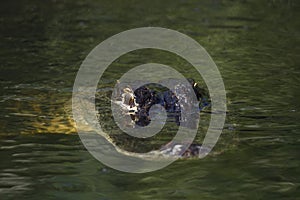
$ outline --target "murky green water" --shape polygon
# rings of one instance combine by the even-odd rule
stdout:
[[[300,116],[299,21],[299,2],[291,0],[249,1],[184,1],[94,1],[18,1],[2,1],[0,8],[0,144],[0,199],[181,199],[295,199],[300,196],[299,161],[300,128],[299,124]],[[108,168],[97,161],[86,151],[74,129],[74,125],[68,110],[75,76],[83,59],[96,45],[110,36],[125,30],[145,26],[157,26],[173,29],[184,33],[198,41],[210,54],[218,66],[224,80],[228,98],[228,113],[224,130],[213,154],[201,160],[195,159],[177,161],[168,167],[155,172],[144,174],[127,174]],[[128,54],[116,61],[109,69],[101,81],[100,87],[103,95],[107,96],[116,79],[131,67],[151,61],[172,65],[186,76],[193,77],[195,73],[187,63],[173,55],[158,51],[145,51]],[[205,131],[209,120],[209,113],[204,113],[201,119],[202,126],[199,132]],[[102,109],[109,109],[103,104]],[[194,77],[200,82],[200,77]]]

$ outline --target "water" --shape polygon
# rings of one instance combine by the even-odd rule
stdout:
[[[0,144],[1,153],[0,174],[0,199],[117,199],[121,197],[125,199],[293,199],[300,195],[299,168],[300,118],[299,73],[299,3],[293,0],[247,1],[146,1],[142,3],[138,1],[125,2],[121,1],[90,1],[18,1],[2,1],[0,9],[0,43],[1,47],[0,54]],[[228,97],[228,113],[224,130],[213,154],[203,159],[180,160],[161,170],[145,174],[127,174],[106,167],[93,158],[85,149],[75,131],[69,108],[73,83],[78,69],[82,61],[92,48],[110,36],[125,30],[144,26],[156,26],[170,28],[186,34],[198,41],[210,54],[216,63],[223,77]],[[107,72],[101,82],[100,90],[105,98],[109,97],[109,91],[117,78],[131,67],[151,61],[172,65],[186,76],[194,76],[194,72],[186,62],[173,55],[163,52],[152,50],[127,54],[115,62]],[[203,113],[201,132],[206,130],[209,119],[209,113]],[[142,148],[147,140],[140,143],[122,144]],[[101,108],[105,111],[109,110],[105,103]],[[104,122],[109,129],[112,124]],[[194,78],[201,82],[201,77]]]

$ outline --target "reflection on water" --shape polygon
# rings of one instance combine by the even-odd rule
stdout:
[[[35,199],[39,198],[52,199],[62,198],[87,199],[116,199],[121,196],[127,199],[196,199],[203,198],[223,199],[236,198],[263,199],[267,198],[290,199],[299,195],[299,122],[300,117],[299,74],[299,3],[293,0],[283,1],[278,0],[252,1],[165,1],[126,2],[120,1],[88,1],[48,1],[44,2],[36,1],[24,2],[5,1],[1,3],[0,25],[0,87],[0,152],[1,156],[0,171],[0,199]],[[215,154],[201,160],[181,160],[162,170],[146,174],[126,174],[107,168],[90,156],[79,140],[70,113],[70,103],[73,81],[81,62],[93,47],[111,35],[128,29],[144,26],[160,26],[180,31],[192,37],[203,45],[216,62],[224,80],[228,98],[228,112],[226,124],[220,140],[215,148]],[[148,50],[125,55],[114,62],[100,82],[99,94],[102,99],[108,99],[115,80],[130,68],[150,61],[170,65],[188,77],[193,77],[202,83],[201,77],[196,76],[189,64],[174,55],[164,52]],[[209,122],[209,113],[202,113],[199,141]],[[110,108],[104,100],[99,108],[103,114]],[[111,120],[104,121],[107,130],[112,127]],[[138,148],[145,146],[143,141]],[[172,133],[165,133],[171,137]]]

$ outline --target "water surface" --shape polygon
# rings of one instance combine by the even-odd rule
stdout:
[[[0,195],[1,199],[117,199],[121,197],[126,199],[294,199],[300,195],[299,186],[300,101],[299,36],[299,3],[293,0],[285,1],[228,1],[224,0],[204,1],[112,1],[22,1],[1,1],[0,12],[0,140]],[[223,133],[212,154],[204,159],[179,160],[168,167],[155,172],[144,174],[128,174],[108,168],[93,158],[85,149],[76,133],[70,113],[70,101],[74,79],[83,59],[96,45],[110,36],[125,30],[145,26],[157,26],[177,30],[195,39],[207,50],[218,66],[224,80],[228,99],[228,113]],[[115,61],[100,82],[99,91],[103,98],[108,98],[116,79],[131,68],[151,61],[170,65],[188,77],[193,77],[203,85],[201,77],[196,75],[189,64],[174,55],[160,51],[147,50],[128,54]],[[209,122],[209,113],[202,113],[200,135],[205,131]],[[145,143],[125,143],[125,146],[136,145],[140,150]],[[101,108],[104,114],[110,108],[104,103]],[[108,130],[111,125],[109,120],[103,122]]]

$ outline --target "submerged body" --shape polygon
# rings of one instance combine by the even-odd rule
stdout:
[[[151,107],[156,104],[160,105],[166,111],[169,121],[174,122],[179,126],[181,125],[189,127],[193,126],[194,129],[198,125],[189,121],[190,117],[194,115],[195,118],[199,117],[199,112],[202,108],[203,103],[205,100],[206,94],[205,90],[204,90],[197,85],[194,80],[190,79],[189,82],[192,87],[189,87],[178,84],[173,86],[175,87],[171,90],[166,90],[157,92],[145,86],[141,86],[134,91],[128,86],[121,90],[118,97],[122,101],[118,101],[118,103],[122,108],[122,113],[125,115],[130,115],[130,120],[126,122],[124,117],[124,122],[128,126],[132,126],[132,128],[139,126],[143,127],[148,125],[151,123],[151,119],[149,113]],[[183,144],[178,144],[170,143],[163,146],[159,151],[165,155],[185,157],[191,157],[198,156],[200,151],[201,145],[197,144],[192,144],[186,150],[186,146]],[[192,88],[196,98],[197,98],[197,106],[190,105],[196,102],[191,102],[185,95],[187,94],[181,91],[186,90],[190,90]],[[184,109],[189,111],[189,117],[186,117],[186,115],[182,115],[182,110],[184,106]],[[173,91],[177,94],[182,96],[177,97]]]

